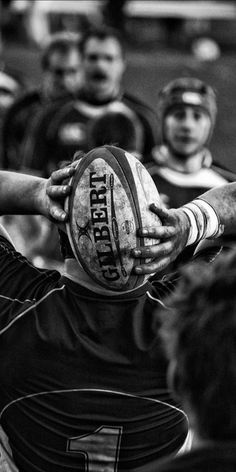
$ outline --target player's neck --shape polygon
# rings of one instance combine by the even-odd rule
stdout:
[[[118,293],[114,291],[106,289],[101,286],[94,281],[92,279],[85,271],[82,267],[77,261],[77,260],[73,258],[65,259],[63,275],[69,279],[77,283],[95,293],[107,296],[113,296],[121,295],[125,293],[130,293],[136,291],[134,290],[139,290],[140,287],[135,288],[135,289],[124,292]]]
[[[178,172],[187,173],[195,173],[202,169],[206,167],[210,167],[212,160],[210,152],[205,148],[197,153],[187,157],[188,158],[183,158],[183,156],[180,156],[172,151],[171,149],[166,146],[160,146],[160,152],[162,156],[162,164]]]
[[[81,90],[78,95],[78,99],[79,98],[83,99],[89,103],[96,105],[101,105],[109,103],[114,100],[119,100],[121,96],[121,92],[120,89],[116,88],[110,91],[111,92],[104,95],[105,94],[97,94],[93,92],[92,92],[84,86]]]

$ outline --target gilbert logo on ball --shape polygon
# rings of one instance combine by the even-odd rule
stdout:
[[[145,168],[135,157],[121,149],[114,146],[103,146],[94,149],[84,156],[78,162],[76,172],[71,180],[72,192],[66,201],[66,208],[69,213],[69,220],[67,224],[67,233],[75,256],[87,273],[98,283],[105,288],[120,292],[132,289],[142,284],[149,277],[144,275],[139,276],[133,273],[133,266],[140,262],[130,257],[131,248],[158,243],[151,239],[137,237],[137,229],[146,226],[155,226],[161,224],[159,218],[149,210],[150,203],[160,203],[159,194],[151,177]]]

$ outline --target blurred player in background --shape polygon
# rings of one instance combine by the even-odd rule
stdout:
[[[18,98],[9,109],[6,115],[3,126],[3,154],[2,167],[6,169],[11,169],[18,170],[22,168],[23,162],[23,156],[32,136],[32,130],[40,118],[52,102],[57,108],[68,101],[76,93],[81,82],[81,59],[78,34],[63,32],[53,34],[44,46],[42,51],[41,62],[42,74],[41,83],[37,89],[28,92]],[[43,263],[43,259],[38,253],[37,248],[42,240],[47,241],[47,248],[45,245],[45,257],[50,258],[53,265],[61,260],[60,251],[52,246],[50,235],[51,229],[48,221],[39,217],[25,215],[24,219],[17,216],[7,215],[2,218],[9,233],[14,239],[17,248],[32,260],[36,257],[41,257],[41,259],[37,261]]]
[[[217,112],[216,96],[214,90],[207,84],[194,77],[186,77],[173,80],[160,91],[157,107],[162,135],[162,144],[153,150],[153,162],[147,167],[154,180],[166,206],[170,208],[176,208],[193,199],[210,188],[225,184],[228,180],[223,176],[221,170],[212,165],[213,160],[208,147],[214,129]]]
[[[143,135],[141,150],[144,161],[150,158],[150,154],[153,147],[157,142],[157,117],[153,110],[137,98],[123,91],[122,80],[126,65],[124,46],[119,34],[112,29],[104,27],[99,29],[90,29],[81,39],[81,50],[83,73],[83,82],[77,94],[77,98],[59,109],[52,108],[46,112],[31,134],[31,143],[25,151],[24,167],[43,176],[49,176],[53,169],[57,168],[58,162],[72,158],[74,152],[81,150],[86,151],[91,148],[88,137],[88,128],[92,120],[115,106],[124,105],[135,114],[135,119],[140,121]]]
[[[153,149],[153,162],[147,167],[160,193],[165,207],[176,208],[195,198],[207,189],[225,184],[227,180],[213,164],[211,154],[208,147],[214,128],[217,112],[216,94],[210,86],[196,78],[190,77],[176,79],[169,83],[159,94],[158,110],[162,134],[162,145]],[[172,269],[188,260],[192,255],[195,248],[191,246],[185,250],[175,262]]]
[[[74,95],[81,83],[81,60],[78,37],[76,34],[60,32],[53,35],[43,48],[41,60],[42,75],[38,89],[30,90],[22,96],[10,107],[6,116],[3,131],[3,168],[10,169],[19,170],[22,165],[24,151],[25,141],[30,138],[33,125],[38,119],[38,115],[43,110],[51,103],[61,103]]]

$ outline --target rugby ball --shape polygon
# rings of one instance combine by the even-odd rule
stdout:
[[[134,266],[142,262],[131,257],[130,252],[132,248],[158,243],[152,239],[138,237],[137,232],[140,227],[161,225],[160,218],[149,210],[150,203],[160,203],[160,197],[155,185],[149,173],[139,160],[129,153],[114,146],[102,146],[91,150],[78,161],[75,173],[71,180],[72,190],[71,194],[66,200],[65,210],[70,214],[67,226],[67,233],[75,256],[84,269],[91,278],[103,287],[120,292],[131,290],[143,284],[150,275],[137,275],[133,273]]]

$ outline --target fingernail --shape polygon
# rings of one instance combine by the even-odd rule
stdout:
[[[59,210],[55,210],[54,215],[54,217],[61,220],[65,220],[66,216],[65,212]]]
[[[135,267],[134,270],[136,274],[141,274],[142,273],[142,269],[139,267]]]
[[[141,255],[141,251],[137,249],[134,249],[132,252],[133,255],[137,257],[140,257]]]

